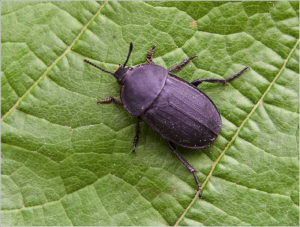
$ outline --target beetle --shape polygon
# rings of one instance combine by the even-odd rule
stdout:
[[[168,69],[155,64],[152,58],[156,44],[148,51],[146,59],[147,64],[142,64],[135,67],[126,67],[134,45],[131,42],[126,60],[123,65],[119,64],[119,66],[115,72],[110,72],[84,58],[85,62],[115,77],[121,86],[120,93],[121,102],[115,97],[110,97],[97,101],[97,103],[109,103],[113,102],[124,107],[131,115],[137,117],[136,126],[136,133],[133,142],[132,152],[134,153],[139,139],[140,127],[140,121],[144,121],[148,125],[155,131],[168,141],[169,148],[175,155],[193,175],[197,185],[200,198],[201,196],[201,187],[195,170],[176,150],[176,145],[187,148],[194,149],[201,149],[209,146],[216,139],[220,132],[222,124],[220,114],[217,108],[210,98],[196,87],[203,82],[205,82],[225,84],[241,75],[249,66],[244,67],[241,71],[226,79],[196,79],[190,83],[170,73],[180,69],[197,56],[195,55]]]

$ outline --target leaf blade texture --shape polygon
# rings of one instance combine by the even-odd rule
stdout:
[[[298,161],[299,139],[299,93],[299,2],[3,2],[1,12],[2,34],[1,126],[2,150],[2,223],[8,225],[297,225],[299,221],[299,166]],[[141,125],[141,136],[135,155],[130,154],[135,127],[135,118],[129,115],[122,107],[111,104],[97,106],[96,101],[109,96],[119,96],[119,87],[114,78],[85,64],[82,59],[87,58],[111,71],[124,61],[131,41],[135,46],[128,64],[133,66],[144,63],[146,54],[153,44],[158,44],[154,56],[154,61],[161,66],[168,68],[195,54],[199,56],[175,75],[189,81],[199,78],[227,78],[247,65],[251,67],[244,75],[225,86],[213,84],[204,84],[198,87],[213,100],[221,113],[223,125],[220,135],[211,147],[203,150],[177,149],[193,165],[203,186],[203,200],[195,198],[196,186],[193,177],[168,149],[167,143],[146,125]]]

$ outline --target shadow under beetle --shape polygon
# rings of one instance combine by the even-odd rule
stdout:
[[[177,70],[184,66],[191,60],[197,57],[197,55],[186,59],[179,64],[172,67],[168,70],[154,63],[152,57],[156,44],[149,50],[146,58],[147,64],[142,64],[135,67],[126,67],[133,48],[132,42],[130,46],[127,58],[124,64],[119,66],[115,72],[110,72],[85,59],[85,62],[115,77],[121,86],[120,95],[121,101],[114,97],[110,97],[97,101],[97,103],[108,103],[113,102],[119,105],[123,105],[130,114],[137,117],[136,128],[136,134],[133,141],[133,147],[132,152],[134,152],[139,139],[140,128],[139,124],[142,119],[147,124],[155,131],[168,141],[169,148],[193,175],[198,187],[199,195],[201,198],[201,187],[195,170],[176,150],[175,145],[192,149],[196,149],[208,147],[217,137],[220,132],[222,124],[220,115],[214,103],[202,92],[195,87],[204,82],[218,83],[225,84],[241,75],[249,66],[244,67],[241,71],[237,73],[225,80],[219,79],[199,79],[195,80],[190,83],[170,73]]]

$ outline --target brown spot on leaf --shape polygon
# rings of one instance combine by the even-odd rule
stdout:
[[[191,24],[193,27],[197,27],[197,22],[196,21],[192,21]]]

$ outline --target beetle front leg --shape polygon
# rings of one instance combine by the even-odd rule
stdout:
[[[98,100],[97,103],[109,103],[114,102],[114,103],[119,105],[123,105],[121,101],[120,101],[115,97],[110,97],[100,100]]]
[[[136,125],[136,134],[133,141],[133,146],[132,153],[135,153],[136,146],[137,144],[139,139],[140,127],[139,122],[140,124],[140,120],[141,119],[137,118]]]
[[[177,153],[175,146],[172,142],[168,141],[168,143],[169,147],[176,156],[184,165],[193,175],[195,180],[198,187],[199,197],[202,198],[201,190],[202,190],[200,185],[198,177],[195,170],[179,153]]]
[[[245,67],[239,72],[233,75],[227,79],[223,80],[225,79],[214,79],[210,78],[204,79],[198,79],[191,82],[194,86],[198,86],[200,83],[205,82],[216,83],[220,83],[224,85],[228,84],[226,83],[236,78],[242,74],[247,68],[248,70],[248,66],[247,66]]]
[[[168,70],[170,72],[181,69],[182,67],[189,63],[189,61],[190,61],[195,58],[199,56],[195,55],[191,57],[186,59],[179,64],[172,67]]]
[[[153,45],[153,47],[149,50],[147,54],[146,61],[150,64],[155,64],[152,59],[153,53],[154,53],[154,49],[155,49],[157,45]]]

